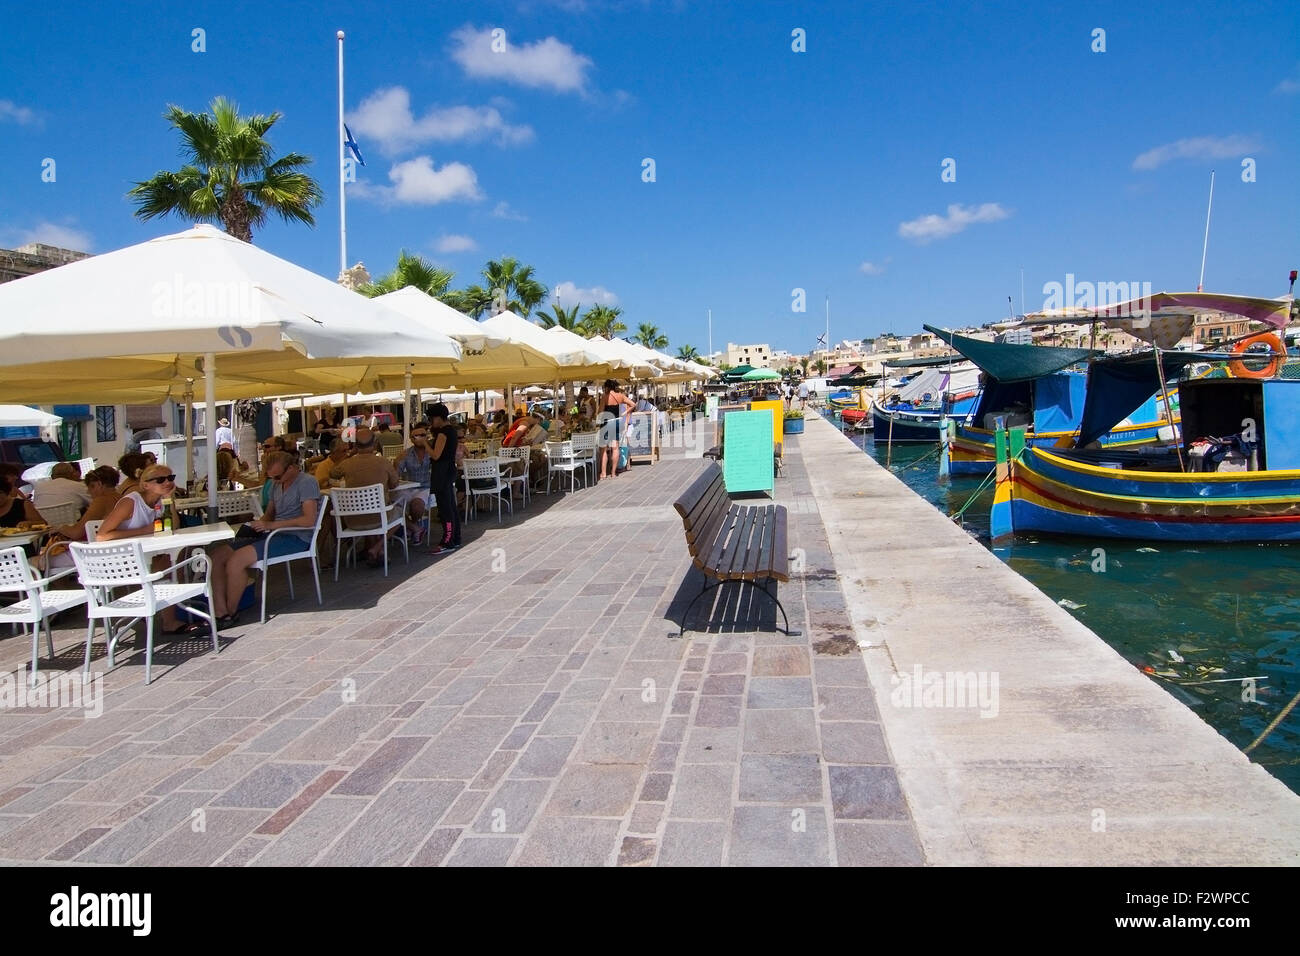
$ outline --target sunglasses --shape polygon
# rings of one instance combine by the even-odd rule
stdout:
[[[428,435],[427,433],[415,433],[410,436],[414,439],[427,439]]]
[[[176,475],[172,474],[173,475],[157,476],[145,479],[147,482],[160,484],[169,483],[174,483],[176,480]]]

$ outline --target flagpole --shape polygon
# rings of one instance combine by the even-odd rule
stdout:
[[[1207,217],[1203,247],[1203,252],[1201,265],[1200,276],[1197,287],[1197,292],[1201,292],[1202,290],[1207,249],[1208,249],[1208,236],[1212,206],[1214,182],[1214,172],[1212,169],[1208,204],[1207,207]]]
[[[340,29],[336,34],[338,45],[338,123],[337,140],[340,152],[339,160],[340,246],[340,277],[347,270],[346,239],[346,214],[345,169],[346,152],[344,125],[343,41],[346,34]]]

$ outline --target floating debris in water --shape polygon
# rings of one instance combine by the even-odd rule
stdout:
[[[1169,649],[1168,652],[1170,658],[1173,662],[1180,663],[1185,662],[1185,658],[1180,655],[1175,649]]]
[[[1158,549],[1153,548],[1149,547],[1143,547],[1136,549],[1138,553],[1158,553]]]
[[[1068,599],[1062,598],[1056,603],[1060,606],[1069,610],[1077,610],[1087,606],[1085,605],[1076,603]]]

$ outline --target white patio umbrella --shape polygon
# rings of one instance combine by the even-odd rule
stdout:
[[[43,427],[56,426],[62,422],[61,417],[45,412],[39,409],[21,405],[0,405],[0,427]]]
[[[215,421],[215,399],[290,393],[367,390],[370,382],[415,366],[423,371],[448,368],[462,356],[457,343],[322,277],[204,224],[193,228],[0,285],[0,401],[159,401],[182,394],[186,379],[204,378],[209,421]],[[208,470],[215,472],[215,448],[208,443]],[[209,482],[210,504],[215,505],[215,482]]]

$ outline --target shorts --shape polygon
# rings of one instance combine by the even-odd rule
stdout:
[[[405,499],[408,503],[411,501],[418,500],[428,509],[432,495],[430,490],[426,489],[417,491],[410,492],[405,495]]]
[[[599,442],[603,445],[611,445],[618,444],[622,437],[622,422],[621,418],[610,418],[603,422],[600,427],[600,435]]]
[[[261,538],[237,538],[230,543],[231,548],[236,550],[243,547],[253,547],[260,561],[266,559],[266,549],[267,541],[271,541],[271,552],[270,557],[276,558],[307,551],[311,541],[304,540],[295,535],[276,535],[273,539],[269,535]]]

